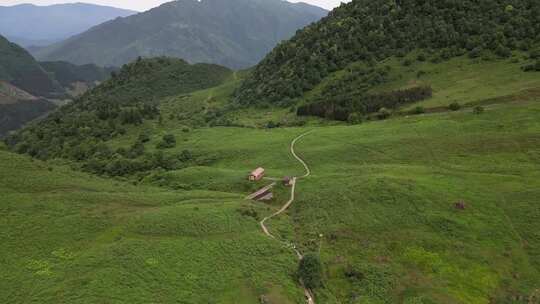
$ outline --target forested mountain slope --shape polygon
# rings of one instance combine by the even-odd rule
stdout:
[[[465,55],[475,58],[494,56],[505,58],[510,56],[513,50],[532,51],[538,46],[540,29],[540,2],[532,0],[516,0],[512,1],[492,0],[427,1],[423,0],[399,1],[373,1],[355,0],[332,11],[329,16],[297,33],[292,39],[279,45],[258,65],[236,93],[237,100],[244,104],[267,103],[289,105],[313,89],[326,78],[341,70],[350,74],[349,80],[334,82],[332,91],[322,98],[329,102],[344,103],[364,98],[371,82],[376,84],[384,80],[385,71],[376,68],[378,63],[390,57],[402,57],[416,50],[420,60],[440,62],[453,57]],[[363,88],[352,94],[346,82],[357,81]],[[354,62],[359,63],[357,68],[347,67]]]
[[[294,4],[279,0],[232,0],[228,1],[214,0],[199,1],[195,0],[182,0],[167,3],[144,13],[107,22],[69,39],[36,52],[36,57],[41,60],[52,61],[60,60],[80,64],[93,63],[103,66],[120,66],[133,60],[138,57],[168,56],[181,58],[193,63],[203,62],[219,64],[233,68],[243,68],[254,65],[281,40],[289,38],[300,28],[325,16],[328,11],[305,4]]]
[[[0,79],[8,82],[36,96],[51,97],[57,97],[62,95],[64,91],[61,87],[35,60],[28,52],[19,46],[9,41],[0,35]]]
[[[131,125],[138,125],[147,119],[157,119],[161,117],[158,106],[162,98],[180,95],[215,86],[232,76],[232,71],[224,67],[210,64],[197,64],[191,65],[180,59],[160,57],[151,59],[140,59],[126,65],[109,79],[93,89],[89,90],[70,104],[63,107],[36,125],[27,128],[10,138],[11,145],[16,145],[19,152],[25,152],[44,159],[56,157],[63,157],[81,160],[97,152],[99,141],[109,139],[125,133],[125,127]]]

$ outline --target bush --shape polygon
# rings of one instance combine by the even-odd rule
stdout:
[[[176,140],[174,136],[175,135],[169,134],[163,136],[162,140],[158,143],[156,147],[159,149],[165,149],[172,148],[176,146]]]
[[[424,53],[420,53],[419,55],[418,53],[417,60],[418,61],[423,62],[427,60],[427,58],[425,54]]]
[[[376,115],[379,120],[383,120],[389,118],[391,115],[391,111],[385,108],[381,108]]]
[[[351,113],[348,118],[348,123],[353,125],[360,124],[362,123],[363,119],[363,117],[358,113]]]
[[[138,142],[145,143],[150,141],[150,138],[148,134],[146,133],[141,133],[138,138]]]
[[[313,253],[309,253],[304,256],[300,261],[298,269],[298,274],[300,278],[303,282],[306,287],[310,289],[314,289],[323,286],[322,265],[319,256]]]
[[[418,106],[413,110],[413,114],[421,114],[425,113],[425,108],[422,106]]]
[[[484,107],[480,106],[476,106],[475,108],[474,106],[473,113],[478,115],[483,113],[484,111]]]
[[[448,107],[451,111],[457,111],[461,109],[461,105],[459,103],[455,102],[451,103]]]

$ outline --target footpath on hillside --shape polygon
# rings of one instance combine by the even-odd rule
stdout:
[[[295,199],[296,184],[298,180],[308,177],[311,173],[310,169],[306,162],[296,154],[294,149],[296,142],[305,136],[311,133],[312,131],[304,133],[294,139],[293,140],[290,145],[290,151],[294,158],[304,166],[306,172],[303,176],[297,177],[292,177],[291,182],[291,191],[289,200],[276,212],[266,217],[260,221],[260,225],[265,235],[272,238],[277,240],[277,238],[270,232],[265,224],[267,221],[279,215],[287,210],[291,206]],[[304,283],[300,279],[300,283],[304,291],[305,296],[307,304],[315,304],[314,298],[312,293],[309,289],[305,287]],[[287,247],[290,247],[297,254],[298,260],[302,260],[303,256],[301,252],[298,250],[296,245],[286,243]]]

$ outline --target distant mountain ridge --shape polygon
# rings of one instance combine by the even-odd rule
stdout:
[[[35,56],[42,61],[67,61],[77,64],[93,63],[102,66],[119,66],[135,59],[139,56],[146,57],[167,56],[181,58],[193,63],[213,63],[235,68],[245,68],[255,64],[280,41],[290,38],[298,29],[318,20],[327,14],[326,10],[303,3],[291,3],[279,0],[232,0],[228,1],[214,0],[183,0],[166,3],[146,12],[124,18],[120,18],[106,22],[70,39],[36,51]]]
[[[59,4],[47,6],[38,6],[31,4],[24,4],[12,6],[0,6],[0,34],[5,36],[10,40],[24,47],[35,45],[40,46],[51,44],[63,40],[87,30],[94,26],[115,18],[128,16],[137,13],[134,11],[92,4],[78,3],[73,3],[69,4]]]

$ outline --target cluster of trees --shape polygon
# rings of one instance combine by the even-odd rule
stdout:
[[[306,287],[310,289],[315,289],[323,286],[323,271],[322,264],[318,255],[314,253],[308,253],[301,259],[299,265],[298,270],[298,274],[300,278]]]
[[[540,2],[536,0],[445,0],[437,1],[415,0],[405,1],[389,0],[355,0],[350,3],[344,4],[330,13],[328,17],[298,32],[292,39],[277,46],[252,72],[235,94],[237,101],[244,104],[254,104],[267,103],[280,104],[299,97],[319,84],[321,80],[334,71],[341,70],[353,62],[377,62],[392,56],[401,56],[415,49],[423,49],[425,54],[432,56],[431,60],[435,62],[466,54],[475,57],[487,52],[503,57],[508,57],[513,49],[527,51],[540,42]]]
[[[161,122],[163,118],[159,109],[159,101],[164,97],[171,95],[182,94],[217,85],[231,74],[230,70],[219,66],[203,64],[191,65],[181,59],[161,58],[139,59],[132,63],[126,65],[118,72],[114,72],[109,80],[85,93],[70,104],[64,106],[44,119],[28,126],[6,138],[5,142],[11,150],[45,160],[55,158],[63,158],[78,162],[84,170],[94,173],[113,176],[124,176],[161,168],[167,170],[183,167],[191,163],[204,162],[204,158],[194,159],[188,150],[176,155],[162,151],[176,146],[176,138],[171,135],[166,135],[156,143],[157,152],[148,153],[144,146],[150,139],[147,134],[142,134],[129,148],[111,149],[106,142],[125,133],[130,126],[139,125],[150,120]]]
[[[378,112],[381,119],[387,118],[389,113],[388,109],[394,109],[401,105],[418,101],[423,100],[432,96],[432,88],[429,86],[419,86],[411,88],[376,94],[367,94],[361,95],[356,99],[350,99],[326,100],[308,104],[298,107],[297,112],[297,116],[317,116],[335,120],[356,122],[360,121],[362,116],[372,113]]]

